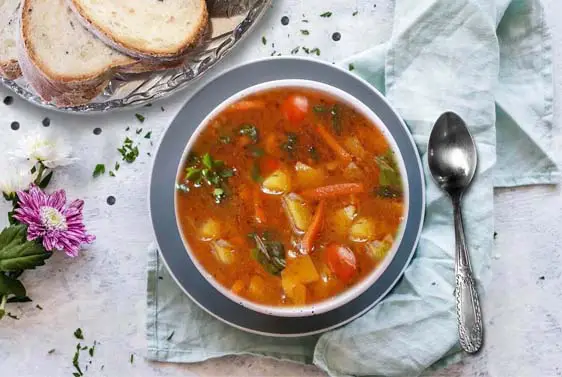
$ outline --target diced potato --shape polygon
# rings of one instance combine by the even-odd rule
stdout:
[[[329,223],[330,229],[340,236],[345,236],[348,234],[353,221],[357,215],[357,208],[353,205],[349,205],[331,214],[329,219]]]
[[[309,207],[302,197],[294,193],[290,193],[292,194],[285,195],[282,200],[283,202],[283,207],[288,217],[293,229],[296,233],[301,234],[305,232],[308,228],[310,224],[312,219],[312,215]]]
[[[223,240],[219,240],[211,242],[212,249],[215,256],[221,263],[226,264],[233,264],[235,257],[235,250],[233,246],[227,241]]]
[[[262,186],[264,192],[270,194],[282,194],[290,191],[290,177],[285,171],[281,170],[276,170],[269,176],[263,181]]]
[[[347,165],[343,172],[344,177],[348,180],[355,181],[360,180],[364,178],[364,173],[358,165],[353,162],[352,162]]]
[[[251,297],[258,299],[260,299],[264,297],[266,292],[265,283],[264,279],[260,276],[258,275],[254,275],[250,280],[250,282],[248,288],[248,292]]]
[[[238,295],[242,292],[245,287],[245,285],[243,281],[241,280],[236,280],[233,285],[232,284],[231,290],[234,294]]]
[[[318,187],[322,185],[324,180],[324,173],[322,169],[318,168],[314,168],[301,162],[297,162],[295,165],[296,177],[297,183],[299,187],[304,188],[313,188]]]
[[[294,304],[297,305],[304,305],[306,302],[306,287],[302,284],[297,284],[294,288],[292,292],[292,296],[291,298]]]
[[[201,227],[199,233],[200,239],[204,241],[208,241],[216,239],[220,236],[220,229],[221,231],[220,223],[210,217]]]
[[[376,261],[381,261],[385,257],[392,246],[393,242],[393,238],[391,235],[387,235],[382,241],[377,240],[367,243],[365,247],[368,254]]]
[[[320,276],[317,271],[315,266],[310,256],[308,255],[303,255],[293,259],[289,259],[287,262],[287,267],[283,270],[282,274],[282,278],[289,278],[297,283],[304,284],[308,284],[319,280]]]
[[[350,239],[355,242],[365,242],[373,239],[375,231],[374,221],[370,218],[365,217],[361,217],[356,219],[352,225],[350,231]]]
[[[358,158],[364,160],[368,155],[362,144],[356,136],[350,136],[345,139],[344,144],[344,148],[353,155]]]

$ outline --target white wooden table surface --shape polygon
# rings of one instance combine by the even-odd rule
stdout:
[[[0,377],[56,377],[72,375],[72,357],[76,342],[71,333],[80,326],[90,342],[95,339],[100,342],[87,376],[240,376],[324,376],[317,368],[252,357],[231,357],[193,365],[177,365],[146,362],[142,358],[145,342],[145,285],[146,248],[151,240],[151,228],[148,215],[146,198],[150,159],[147,153],[154,149],[149,142],[133,132],[137,127],[152,131],[152,140],[156,141],[192,90],[188,90],[151,107],[138,110],[147,118],[141,126],[132,111],[99,116],[70,116],[38,109],[16,98],[10,107],[0,103],[0,158],[27,131],[43,128],[42,119],[50,118],[49,132],[68,138],[81,161],[60,171],[51,186],[65,187],[70,198],[85,198],[85,218],[90,231],[98,236],[97,242],[78,258],[71,260],[61,255],[51,258],[46,267],[26,273],[24,281],[35,303],[11,306],[9,311],[20,317],[19,321],[8,319],[0,321]],[[493,264],[494,278],[484,305],[487,338],[484,353],[431,375],[437,377],[545,377],[562,376],[562,257],[559,251],[562,240],[562,196],[558,187],[532,187],[497,192],[495,213],[497,237]],[[323,1],[278,0],[256,31],[211,74],[254,57],[267,56],[275,50],[287,54],[296,46],[320,47],[323,60],[336,61],[387,39],[390,33],[391,5],[389,0]],[[141,156],[133,165],[123,164],[116,177],[90,178],[96,163],[112,164],[119,159],[116,150],[126,135],[141,139]],[[555,70],[562,73],[562,26],[556,19],[562,12],[561,0],[544,0],[554,36]],[[556,77],[555,125],[559,126],[562,119],[562,77]],[[561,151],[562,137],[557,129],[555,145]],[[332,11],[333,17],[326,19],[318,17],[324,11]],[[342,33],[339,43],[332,40],[332,32]],[[290,19],[289,25],[283,26],[280,20],[286,14]],[[105,202],[110,195],[117,199],[112,207]],[[14,121],[21,123],[19,130],[13,131],[10,124]],[[310,36],[301,35],[300,29],[310,29]],[[0,221],[8,207],[2,203]],[[11,94],[2,88],[0,99]],[[93,135],[96,127],[103,129],[101,135]],[[134,363],[130,363],[131,352],[136,355]],[[267,46],[262,44],[262,36],[267,38]],[[350,16],[354,10],[360,11],[355,17]],[[308,24],[300,22],[304,18],[311,20]]]

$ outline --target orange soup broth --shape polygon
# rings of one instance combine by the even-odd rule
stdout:
[[[283,208],[280,195],[268,195],[260,190],[260,185],[253,180],[251,174],[254,165],[268,156],[281,161],[281,167],[291,174],[291,193],[303,190],[295,180],[295,163],[299,161],[313,167],[321,167],[325,173],[324,185],[354,182],[362,182],[367,188],[366,193],[346,195],[326,200],[325,218],[350,204],[355,204],[359,216],[371,217],[375,224],[374,240],[381,240],[389,234],[395,236],[403,218],[403,198],[383,198],[373,194],[379,178],[379,169],[374,157],[383,155],[389,148],[389,144],[381,132],[365,117],[346,105],[340,103],[340,120],[341,132],[339,136],[331,130],[332,115],[310,111],[303,122],[296,126],[285,119],[280,109],[288,94],[300,94],[306,96],[311,104],[329,108],[337,102],[325,94],[314,91],[290,88],[263,92],[244,99],[264,101],[264,108],[237,111],[225,110],[211,120],[193,145],[191,152],[201,155],[207,152],[236,171],[234,176],[228,179],[229,195],[218,205],[207,187],[195,188],[186,193],[177,192],[177,214],[182,233],[200,264],[226,289],[231,289],[237,281],[236,294],[254,302],[272,306],[295,305],[284,295],[280,277],[268,273],[251,255],[250,251],[256,245],[247,235],[252,232],[271,231],[277,241],[283,242],[287,259],[298,254],[296,245],[302,236],[294,233]],[[307,285],[307,304],[315,303],[337,295],[373,272],[380,260],[376,261],[365,251],[365,243],[355,243],[332,228],[328,221],[324,221],[322,230],[315,242],[311,258],[322,279]],[[353,136],[360,140],[366,154],[362,159],[354,157],[353,161],[361,170],[361,175],[351,178],[344,173],[344,166],[315,130],[317,124],[329,129],[340,145],[344,145],[346,137]],[[352,280],[345,283],[334,277],[326,265],[324,247],[331,242],[338,242],[352,249],[357,260],[358,271]],[[221,224],[221,237],[235,246],[235,262],[229,265],[218,262],[208,242],[200,240],[198,228],[211,217]],[[236,131],[244,124],[254,124],[259,132],[259,142],[247,144],[248,140],[239,136]],[[260,276],[265,284],[258,297],[247,289],[253,276]],[[291,155],[280,147],[287,139],[287,133],[297,134],[297,144]],[[257,222],[254,215],[256,195],[262,204],[266,218],[263,224]],[[314,211],[319,200],[308,199],[307,203]],[[254,157],[258,148],[266,152],[263,157]],[[228,145],[220,141],[221,137],[231,138]],[[177,179],[183,183],[183,169]],[[312,146],[316,153],[309,152]],[[269,172],[260,171],[265,176]]]

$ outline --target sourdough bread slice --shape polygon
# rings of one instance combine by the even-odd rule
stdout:
[[[102,92],[115,72],[132,72],[136,73],[166,69],[178,65],[178,62],[156,63],[152,61],[141,61],[122,54],[106,45],[83,27],[64,0],[22,0],[21,21],[18,54],[21,68],[25,77],[29,83],[44,100],[51,102],[58,106],[70,106],[88,103]]]
[[[208,22],[208,14],[205,0],[119,0],[67,0],[72,9],[79,15],[84,25],[106,43],[128,55],[139,58],[166,60],[175,60],[197,44],[206,30]]]
[[[18,19],[20,3],[20,0],[0,0],[0,75],[8,79],[13,80],[21,76],[21,72],[17,57],[17,34],[19,22]]]

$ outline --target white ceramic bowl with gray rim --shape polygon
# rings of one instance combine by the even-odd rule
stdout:
[[[413,139],[406,125],[381,93],[364,80],[337,66],[315,59],[291,57],[275,57],[251,61],[232,68],[218,75],[196,92],[191,95],[161,138],[154,157],[149,186],[149,209],[159,254],[155,263],[165,265],[178,286],[191,300],[184,301],[186,313],[202,309],[219,320],[238,329],[256,334],[280,337],[297,337],[315,334],[339,327],[366,313],[386,296],[399,281],[414,254],[420,236],[425,210],[425,184],[421,160]],[[267,82],[287,79],[316,81],[344,91],[358,99],[378,116],[395,141],[405,168],[403,180],[408,182],[408,210],[403,226],[402,239],[384,271],[364,292],[336,309],[311,316],[288,317],[262,313],[242,305],[224,295],[202,275],[187,252],[178,227],[175,211],[175,187],[179,166],[188,141],[205,118],[222,103],[233,95],[253,86]],[[156,279],[154,283],[157,291],[160,280]],[[197,324],[198,319],[193,318],[191,322]]]
[[[409,198],[408,181],[402,179],[404,195],[404,217],[398,229],[394,243],[384,259],[371,273],[355,284],[339,294],[316,303],[302,306],[273,306],[256,303],[235,294],[221,284],[201,265],[192,251],[191,247],[181,231],[176,195],[176,213],[177,225],[187,252],[200,273],[205,277],[212,286],[229,299],[249,309],[268,315],[287,317],[298,317],[319,314],[336,309],[357,297],[370,287],[385,270],[394,256],[402,239],[404,229],[403,224],[407,221]],[[393,152],[399,168],[401,177],[406,177],[405,165],[395,140],[380,118],[369,108],[355,97],[333,86],[310,80],[289,79],[265,82],[245,89],[229,97],[208,114],[199,125],[189,140],[183,153],[181,161],[178,167],[178,180],[183,177],[184,166],[188,155],[202,132],[207,128],[212,120],[234,103],[250,96],[276,89],[301,89],[310,90],[324,94],[335,100],[352,108],[367,119],[371,125],[383,134]],[[244,252],[243,249],[236,252]]]

